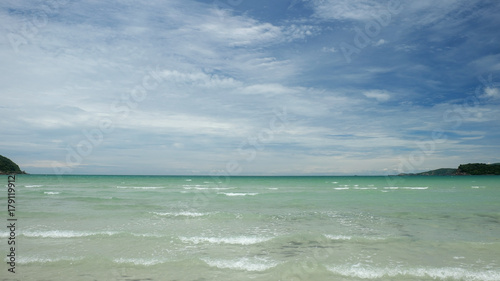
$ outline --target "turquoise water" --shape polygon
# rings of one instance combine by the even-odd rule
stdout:
[[[500,280],[500,177],[234,177],[228,178],[179,176],[175,177],[119,176],[52,176],[18,175],[16,182],[16,274],[8,272],[9,265],[4,262],[0,267],[0,277],[17,280],[264,280]],[[7,228],[2,227],[0,249],[5,261],[9,249]],[[3,208],[1,222],[7,226],[7,192],[5,188],[0,197]],[[7,186],[7,176],[1,179]]]

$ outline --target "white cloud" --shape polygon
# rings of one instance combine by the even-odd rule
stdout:
[[[500,98],[500,90],[499,88],[487,87],[484,90],[484,96],[487,98],[496,99]]]
[[[333,47],[323,47],[322,50],[324,52],[334,53],[337,52],[337,49]]]
[[[389,62],[379,55],[387,48],[366,48],[347,66],[337,45],[343,40],[355,44],[352,26],[361,28],[385,11],[387,1],[348,0],[312,0],[314,17],[310,18],[310,11],[295,1],[287,11],[262,16],[259,5],[251,1],[232,10],[217,10],[211,1],[170,0],[145,2],[85,1],[69,3],[49,16],[49,22],[15,53],[5,38],[0,43],[0,82],[3,102],[0,106],[1,146],[26,158],[20,160],[36,172],[52,172],[51,166],[63,166],[67,148],[86,138],[82,130],[98,129],[99,121],[108,118],[113,121],[114,131],[106,134],[103,141],[81,165],[72,165],[76,172],[138,172],[125,166],[134,158],[148,174],[150,165],[161,167],[154,172],[187,173],[195,170],[200,173],[223,168],[228,158],[237,158],[236,146],[267,128],[276,108],[285,108],[288,115],[288,126],[262,147],[258,160],[247,167],[247,171],[278,172],[356,172],[363,162],[363,169],[387,168],[398,155],[414,148],[414,140],[429,137],[433,128],[448,128],[454,124],[443,119],[443,113],[457,105],[436,86],[445,82],[421,78],[436,77],[433,63],[444,62],[430,52],[428,57],[412,57],[417,49],[423,51],[421,37],[438,43],[441,35],[458,34],[455,29],[436,29],[436,33],[428,34],[434,25],[452,27],[464,22],[445,11],[472,7],[464,1],[402,1],[404,8],[378,36],[370,39],[375,47],[390,43],[395,46],[394,59]],[[498,109],[492,104],[482,104],[462,117],[460,130],[467,131],[470,124],[480,128],[481,123],[498,121]],[[162,78],[158,86],[147,90],[147,99],[135,103],[130,92],[153,70]],[[0,19],[4,33],[21,30],[24,15],[4,11]],[[497,54],[487,56],[475,55],[476,62],[468,62],[483,73],[498,71]],[[23,0],[2,5],[20,11],[33,11],[33,4]],[[109,109],[114,102],[130,103],[130,114],[124,116]],[[481,97],[491,100],[500,98],[499,88],[493,85],[485,88]],[[445,151],[458,151],[463,147],[450,133],[450,140],[441,146]],[[454,77],[458,85],[465,75],[456,75],[452,66],[446,76]],[[492,142],[491,133],[484,129],[483,143]],[[454,83],[449,83],[446,90],[453,88],[454,99],[460,99]],[[447,53],[446,61],[456,61],[452,51]],[[439,99],[421,93],[425,91],[439,94]],[[445,100],[438,106],[428,105],[435,100]],[[246,12],[237,9],[248,6],[254,7]],[[400,106],[385,102],[397,99]],[[456,52],[466,50],[457,46]],[[485,18],[494,17],[485,13]]]
[[[292,24],[289,26],[285,26],[283,29],[283,34],[287,37],[286,41],[291,41],[299,39],[304,39],[319,34],[319,28],[314,26],[308,25],[300,25]]]
[[[312,2],[316,16],[323,19],[344,20],[357,20],[362,21],[371,20],[382,12],[386,8],[382,5],[374,1],[362,0],[313,0]]]
[[[367,98],[371,98],[375,99],[380,102],[384,102],[389,100],[391,97],[390,93],[388,91],[382,90],[371,90],[363,93]]]
[[[181,72],[177,70],[164,70],[159,73],[160,77],[171,83],[174,83],[178,85],[189,85],[194,86],[194,85],[206,87],[218,87],[223,88],[239,86],[241,83],[237,81],[231,77],[226,77],[219,75],[196,71],[188,72]]]
[[[411,21],[413,25],[435,25],[437,26],[443,24],[450,28],[467,20],[475,16],[477,10],[476,9],[477,4],[482,1],[476,0],[445,0],[441,1],[425,0],[419,1],[404,1],[404,9],[407,15],[414,14],[409,18],[405,18],[408,23]]]
[[[380,46],[387,43],[387,41],[383,39],[382,39],[378,40],[379,41],[373,43],[374,46]]]
[[[213,21],[205,23],[192,27],[192,31],[199,31],[200,34],[210,34],[212,39],[213,38],[223,42],[229,42],[229,46],[240,46],[270,43],[274,41],[279,40],[282,35],[280,28],[268,23],[259,23],[253,20],[242,18],[234,18],[229,22],[219,22]]]
[[[268,94],[273,95],[280,94],[278,95],[289,94],[296,94],[298,90],[283,86],[284,85],[273,83],[275,84],[257,84],[251,85],[244,87],[241,91],[242,93],[251,94]]]
[[[173,146],[178,149],[180,149],[184,148],[184,144],[182,143],[174,143]]]
[[[51,160],[39,160],[37,161],[29,162],[25,163],[21,163],[22,167],[37,168],[48,168],[57,167],[61,168],[67,166],[66,164],[57,161]],[[69,165],[76,166],[75,164],[71,164]]]
[[[417,46],[416,45],[412,45],[403,44],[395,46],[396,51],[412,52],[416,50],[417,50]]]

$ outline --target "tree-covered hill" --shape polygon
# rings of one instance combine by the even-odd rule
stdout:
[[[477,163],[470,163],[468,164],[463,164],[458,167],[458,174],[475,175],[500,175],[500,163],[491,164]]]
[[[451,168],[444,168],[423,172],[419,173],[403,174],[398,175],[405,176],[442,176],[465,175],[500,175],[500,163],[491,164],[477,163],[470,163],[468,164],[461,164],[457,169]]]
[[[0,156],[0,174],[24,174],[25,172],[20,169],[18,165],[8,158],[1,155]]]

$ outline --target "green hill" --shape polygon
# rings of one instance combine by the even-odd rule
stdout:
[[[458,170],[455,168],[441,168],[439,169],[433,170],[416,174],[417,175],[421,175],[438,176],[443,176],[452,175],[456,175]]]
[[[500,175],[500,167],[499,163],[492,164],[476,163],[471,163],[467,164],[463,164],[458,167],[458,174],[475,175]]]
[[[451,168],[442,168],[434,170],[418,173],[402,174],[398,175],[405,176],[440,176],[463,175],[500,175],[500,163],[489,164],[479,163],[470,163],[468,164],[461,164],[457,169]]]
[[[18,165],[8,158],[1,155],[0,156],[0,174],[25,174],[25,172],[20,169]]]

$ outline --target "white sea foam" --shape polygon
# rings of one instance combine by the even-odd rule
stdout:
[[[256,237],[242,236],[237,237],[180,237],[179,239],[183,242],[198,244],[200,243],[223,244],[247,245],[255,244],[267,241],[273,238],[269,237]]]
[[[354,187],[354,189],[363,190],[375,190],[378,188],[376,187]]]
[[[61,193],[59,192],[44,192],[44,194],[51,195],[56,195]]]
[[[165,237],[167,236],[159,234],[153,233],[129,233],[133,236],[138,237],[147,237],[160,238]]]
[[[218,187],[216,186],[212,187],[209,185],[182,185],[183,189],[190,190],[227,190],[233,189],[236,187]]]
[[[270,188],[267,189],[269,190],[278,190],[278,188],[272,187]]]
[[[232,187],[204,187],[200,188],[195,188],[198,190],[230,190],[235,188]]]
[[[260,194],[258,193],[229,193],[221,192],[217,194],[223,194],[227,196],[254,196]]]
[[[34,188],[43,187],[43,185],[27,185],[24,187],[30,188]]]
[[[351,188],[347,187],[338,187],[333,189],[337,190],[348,190]]]
[[[490,270],[481,270],[481,271],[447,267],[441,268],[410,268],[406,269],[404,268],[363,266],[359,264],[354,265],[328,266],[327,269],[332,272],[346,277],[350,277],[373,280],[386,277],[409,276],[419,278],[430,278],[440,280],[447,280],[451,279],[458,280],[466,280],[475,281],[473,280],[489,281],[500,280],[500,271]]]
[[[353,239],[360,240],[364,240],[375,241],[380,240],[384,240],[387,238],[379,237],[360,236],[354,236],[356,237],[344,235],[338,235],[324,234],[325,237],[332,240],[349,240]]]
[[[336,235],[324,234],[325,237],[329,239],[336,240],[351,240],[352,238],[351,236],[341,235]]]
[[[123,264],[130,264],[147,266],[151,266],[163,263],[166,261],[164,260],[152,258],[152,259],[131,258],[118,258],[120,259],[116,259],[112,260],[116,263]]]
[[[264,271],[272,268],[278,265],[278,262],[263,258],[241,258],[232,260],[216,259],[202,259],[210,266],[215,267],[223,269],[229,269],[251,271]]]
[[[199,217],[209,215],[210,213],[191,212],[186,211],[182,211],[180,212],[149,212],[151,213],[160,216],[166,216],[177,217],[181,216],[190,217]]]
[[[109,236],[117,234],[117,232],[106,231],[104,232],[87,232],[69,231],[57,230],[54,230],[50,231],[27,231],[20,233],[24,236],[28,237],[49,238],[68,238],[85,237],[99,235],[107,235]]]
[[[430,187],[403,187],[402,189],[417,190],[426,190]]]
[[[396,190],[400,189],[409,190],[425,190],[429,188],[430,187],[402,187],[392,186],[390,187],[384,187],[384,189],[389,190]]]
[[[486,187],[484,186],[471,186],[472,189],[483,189]]]
[[[21,256],[15,261],[20,264],[41,263],[47,263],[65,261],[78,261],[84,259],[81,257],[63,257],[51,258],[47,257],[27,256]]]
[[[182,185],[183,189],[190,190],[227,190],[234,189],[234,187],[210,187],[207,185]]]
[[[159,189],[163,189],[166,187],[156,186],[118,186],[115,188],[122,189],[135,189],[152,190]]]

